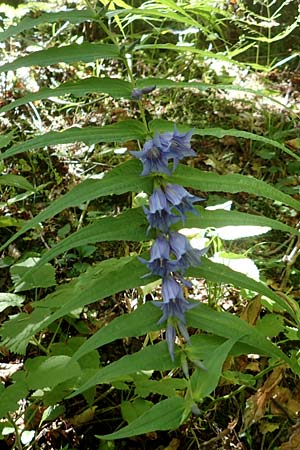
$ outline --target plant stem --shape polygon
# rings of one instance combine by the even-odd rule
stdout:
[[[22,450],[23,447],[21,442],[21,438],[17,425],[8,412],[6,416],[7,418],[7,419],[10,424],[14,428],[15,432],[15,443],[13,448],[17,448],[18,450]]]

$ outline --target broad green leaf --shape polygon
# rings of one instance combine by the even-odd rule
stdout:
[[[204,365],[207,369],[207,371],[197,368],[192,375],[190,380],[190,384],[191,396],[194,401],[199,402],[207,396],[217,387],[220,377],[222,373],[222,368],[225,361],[231,349],[236,342],[240,338],[236,337],[238,338],[233,338],[226,341],[222,344],[214,349],[207,360],[204,361]]]
[[[185,351],[191,360],[191,361],[195,360],[208,361],[211,355],[217,347],[221,346],[226,340],[226,338],[219,335],[213,334],[193,334],[190,338],[191,345],[185,346]],[[257,352],[257,348],[245,343],[240,341],[236,341],[236,342],[230,351],[228,355],[235,356],[239,356],[244,354],[255,353]]]
[[[107,325],[96,332],[82,345],[78,349],[72,357],[77,360],[91,351],[115,340],[127,337],[139,336],[148,333],[148,332],[157,330],[161,327],[157,324],[161,314],[158,308],[154,307],[151,303],[147,303],[137,308],[135,311],[116,318]]]
[[[58,88],[44,88],[35,93],[31,93],[0,108],[0,112],[6,112],[18,106],[31,102],[51,97],[54,97],[66,95],[73,95],[79,97],[81,97],[89,93],[105,93],[115,98],[130,98],[133,87],[129,82],[114,78],[101,78],[91,77],[82,80],[63,83]]]
[[[22,176],[18,175],[8,174],[4,174],[6,175],[0,175],[0,185],[9,186],[13,186],[17,188],[24,189],[22,190],[34,191],[34,189],[31,183],[27,181],[27,179]]]
[[[158,381],[149,379],[145,376],[139,374],[134,376],[135,394],[142,397],[147,397],[154,393],[165,396],[169,397],[173,397],[177,395],[175,391],[184,391],[188,386],[188,381],[184,378],[173,378],[167,377],[162,379]]]
[[[99,370],[96,374],[82,384],[79,389],[72,393],[70,397],[77,395],[98,384],[105,383],[110,383],[119,379],[121,379],[126,375],[137,373],[141,371],[154,370],[170,370],[180,365],[179,357],[175,353],[175,361],[173,362],[170,357],[168,350],[167,343],[164,341],[157,344],[148,346],[135,353],[125,356]]]
[[[238,317],[226,312],[216,311],[203,304],[199,304],[199,306],[189,311],[186,315],[188,325],[216,335],[237,341],[240,340],[241,342],[256,348],[257,353],[278,359],[284,361],[291,366],[294,371],[299,370],[298,365],[270,341],[260,332],[255,327],[250,325]],[[187,347],[187,351],[189,351],[189,347]]]
[[[123,419],[129,423],[133,422],[135,420],[150,409],[153,404],[152,402],[139,398],[138,398],[131,401],[122,401],[121,406],[121,411]]]
[[[15,137],[15,133],[16,132],[12,131],[8,133],[7,133],[4,135],[0,136],[0,149],[5,147],[8,146]]]
[[[71,356],[61,355],[57,356],[39,356],[31,359],[27,359],[25,363],[26,379],[29,389],[41,389],[47,387],[53,387],[69,379],[81,375],[81,369],[79,365],[76,361],[71,361]]]
[[[73,142],[84,142],[88,145],[92,145],[101,142],[125,142],[131,140],[140,140],[144,139],[146,132],[143,124],[136,120],[127,120],[125,121],[121,121],[114,124],[101,127],[84,127],[86,128],[73,127],[61,132],[50,132],[28,140],[20,144],[16,144],[6,151],[0,154],[0,160],[7,158],[26,151],[59,144],[67,144]]]
[[[79,206],[84,203],[103,196],[116,194],[119,195],[129,191],[137,192],[142,191],[147,192],[151,192],[153,183],[151,177],[140,177],[141,167],[137,160],[131,160],[119,165],[109,172],[105,174],[103,178],[99,179],[95,178],[91,178],[84,181],[72,189],[66,194],[50,204],[45,210],[29,221],[0,248],[1,251],[17,238],[30,229],[49,218],[53,217],[64,209],[71,207]]]
[[[51,314],[51,309],[36,308],[31,314],[21,313],[11,317],[10,319],[1,325],[0,334],[2,338],[1,345],[8,348],[15,353],[24,354],[27,346],[30,340],[35,334],[37,331],[46,327],[48,318]]]
[[[143,282],[142,277],[149,272],[146,267],[135,257],[128,256],[117,259],[113,258],[102,262],[89,268],[86,272],[70,283],[57,290],[52,294],[48,295],[43,302],[38,302],[42,307],[59,308],[51,318],[51,322],[69,313],[75,309],[79,308],[121,291],[139,286]]]
[[[18,306],[16,307],[21,307],[25,299],[25,298],[15,294],[9,293],[0,293],[0,312],[4,311],[6,308],[11,307]]]
[[[68,10],[58,12],[50,13],[44,13],[37,17],[36,18],[26,17],[20,21],[21,22],[17,25],[10,26],[7,30],[0,32],[0,41],[3,41],[24,31],[29,30],[41,24],[45,24],[56,23],[60,21],[66,21],[70,23],[80,23],[89,20],[95,19],[95,14],[90,10],[85,9],[79,10],[72,10],[68,9]]]
[[[265,285],[252,279],[241,273],[234,271],[222,264],[215,263],[206,258],[202,258],[202,263],[200,267],[189,269],[188,274],[194,277],[207,279],[207,280],[218,284],[223,283],[230,284],[241,288],[248,289],[252,291],[263,295],[273,300],[279,308],[280,307],[284,311],[290,314],[296,323],[298,323],[300,316],[299,305],[295,302],[289,302],[289,303]]]
[[[211,128],[207,128],[203,129],[195,128],[194,133],[195,135],[206,136],[213,136],[219,139],[223,138],[225,136],[233,136],[239,138],[247,139],[263,143],[265,145],[272,146],[281,150],[291,156],[296,160],[300,160],[300,156],[295,153],[284,145],[272,139],[249,132],[233,129]],[[155,119],[150,122],[149,126],[152,131],[157,131],[161,132],[168,131],[173,131],[174,127],[173,123],[166,120],[160,119]],[[186,130],[189,128],[185,125],[184,130]]]
[[[26,281],[24,281],[25,275],[32,267],[34,267],[38,260],[38,258],[29,258],[24,261],[15,264],[10,268],[10,272],[14,286],[15,292],[33,289],[33,288],[42,287],[44,288],[52,286],[56,284],[55,277],[55,271],[52,265],[48,263],[43,265],[26,277]]]
[[[145,215],[141,208],[135,208],[119,215],[115,217],[102,218],[72,234],[57,244],[41,256],[34,267],[24,275],[23,281],[44,264],[59,255],[69,250],[77,247],[99,242],[115,240],[139,241],[150,240],[146,233],[148,226]],[[299,235],[299,231],[278,221],[260,216],[251,215],[234,211],[228,211],[220,210],[212,211],[197,207],[200,216],[190,215],[183,226],[191,228],[197,227],[203,229],[212,227],[217,229],[216,232],[218,235],[218,227],[223,224],[228,225],[239,224],[258,225],[262,229],[264,224],[272,228]],[[231,239],[235,239],[239,237],[234,232],[236,225],[234,225],[231,235]]]
[[[169,431],[178,428],[185,419],[185,412],[186,404],[184,399],[180,397],[172,397],[174,398],[167,399],[160,402],[154,406],[148,411],[127,426],[116,432],[106,435],[101,435],[95,436],[100,439],[111,440],[124,438],[152,432],[152,431],[165,430]]]
[[[8,412],[15,412],[18,408],[18,403],[21,399],[25,398],[28,394],[28,389],[26,385],[25,381],[21,379],[14,383],[10,385],[2,390],[0,388],[0,418],[5,418]]]
[[[277,314],[267,314],[261,318],[256,325],[256,328],[265,336],[270,337],[274,337],[279,335],[279,333],[284,332],[285,328],[284,319],[283,317]]]
[[[112,44],[104,44],[84,43],[79,45],[77,44],[66,45],[59,47],[55,47],[44,50],[34,52],[26,56],[20,57],[9,63],[3,64],[0,68],[0,72],[6,72],[10,70],[15,70],[22,67],[39,66],[48,66],[62,62],[66,64],[71,64],[75,62],[90,62],[98,59],[109,58],[113,59],[120,58],[120,52],[118,47]]]

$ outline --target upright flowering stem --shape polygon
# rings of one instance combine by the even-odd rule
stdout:
[[[155,229],[157,236],[152,245],[150,252],[150,261],[140,258],[141,262],[147,266],[149,274],[159,275],[162,279],[162,302],[153,302],[162,312],[162,316],[158,323],[167,322],[166,331],[166,338],[171,359],[174,360],[174,352],[176,335],[179,331],[185,340],[190,341],[186,325],[185,313],[196,305],[187,302],[184,296],[182,285],[190,286],[189,282],[182,277],[188,268],[200,265],[202,256],[207,249],[199,250],[193,249],[186,237],[172,229],[172,225],[180,221],[185,222],[187,212],[198,214],[193,204],[204,199],[192,195],[181,186],[165,182],[163,177],[159,176],[152,194],[149,199],[149,206],[143,208],[149,224],[148,230]],[[143,167],[141,176],[154,175],[171,175],[176,168],[180,160],[188,156],[194,156],[196,152],[191,148],[190,140],[194,130],[185,133],[179,133],[175,125],[174,132],[159,133],[152,139],[145,142],[142,151],[132,151],[132,155],[141,160]],[[169,169],[169,162],[173,162],[173,168]]]

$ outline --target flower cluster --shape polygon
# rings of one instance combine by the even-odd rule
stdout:
[[[156,186],[149,200],[149,206],[143,208],[149,224],[148,230],[155,229],[157,234],[150,251],[150,261],[140,258],[141,262],[147,266],[151,274],[157,275],[162,278],[162,302],[152,302],[162,310],[162,316],[158,323],[167,322],[166,335],[170,356],[174,361],[174,350],[176,335],[178,330],[188,343],[189,337],[186,327],[185,312],[195,306],[184,299],[183,286],[191,287],[190,283],[183,277],[188,268],[200,265],[202,256],[207,249],[199,250],[193,248],[185,236],[172,229],[172,225],[181,220],[184,224],[187,212],[198,214],[193,204],[204,199],[192,195],[180,185],[166,183],[163,177],[159,176],[156,181]],[[193,131],[185,133],[179,133],[175,125],[174,132],[169,132],[158,134],[152,139],[145,143],[142,151],[131,152],[135,157],[141,160],[143,167],[142,176],[153,174],[159,175],[163,174],[170,175],[176,168],[180,160],[187,156],[192,156],[196,153],[191,149],[190,141]],[[169,169],[169,162],[173,163],[173,169]]]

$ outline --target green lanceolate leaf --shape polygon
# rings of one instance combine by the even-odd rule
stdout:
[[[133,86],[130,82],[115,78],[102,78],[90,77],[82,80],[64,83],[56,88],[44,88],[35,93],[31,93],[0,108],[0,113],[9,111],[18,106],[31,102],[51,97],[56,97],[66,95],[73,95],[77,97],[83,96],[89,93],[105,93],[114,98],[131,98],[131,94]],[[258,91],[231,85],[217,84],[213,85],[205,83],[195,82],[180,82],[167,79],[155,78],[147,78],[135,81],[137,88],[140,88],[155,85],[157,89],[166,89],[164,88],[180,89],[184,88],[191,89],[197,89],[201,91],[210,90],[238,91],[257,96],[264,97],[273,102],[280,105],[283,109],[287,107],[263,91]],[[291,151],[284,146],[285,151]],[[153,121],[154,124],[158,122]],[[252,138],[254,138],[250,132]]]
[[[66,95],[73,95],[77,97],[81,97],[89,93],[104,93],[109,95],[114,98],[130,98],[133,87],[130,83],[116,78],[101,78],[91,77],[79,81],[62,83],[58,88],[44,88],[35,93],[31,93],[0,108],[0,113],[8,111],[18,106],[31,102],[51,97],[56,97]]]
[[[81,246],[106,241],[116,241],[120,240],[129,241],[139,241],[150,240],[146,233],[148,225],[145,214],[141,208],[136,208],[127,211],[115,217],[102,218],[72,234],[60,242],[43,254],[31,271],[24,274],[23,282],[43,265],[59,255],[71,249]],[[237,227],[267,227],[295,234],[300,234],[297,230],[278,221],[266,218],[263,216],[256,216],[234,211],[215,210],[215,212],[198,207],[199,216],[189,215],[184,225],[185,227],[194,228],[215,228],[228,226]],[[179,227],[183,227],[181,223]]]
[[[290,365],[294,371],[300,370],[297,363],[286,355],[260,332],[255,327],[250,325],[238,317],[226,312],[216,311],[203,304],[199,304],[199,306],[189,311],[186,315],[188,325],[213,334],[231,339],[235,342],[239,341],[252,347],[257,349],[257,353],[278,359],[284,361]]]
[[[212,136],[216,137],[220,139],[226,136],[232,136],[240,138],[247,139],[263,143],[265,145],[272,146],[281,150],[295,159],[300,161],[300,156],[298,155],[282,144],[272,139],[267,138],[259,135],[241,130],[231,129],[226,130],[221,128],[207,128],[203,129],[195,128],[194,134],[202,136]],[[149,126],[151,130],[160,132],[167,131],[172,131],[174,128],[174,124],[166,120],[158,119],[150,122]],[[184,128],[186,131],[188,127],[185,126]]]
[[[23,176],[10,174],[0,175],[0,185],[7,186],[11,186],[25,190],[30,191],[34,191],[34,188],[30,182],[25,178]]]
[[[140,241],[149,240],[149,236],[146,235],[147,227],[149,226],[142,208],[136,208],[134,209],[128,210],[114,217],[108,217],[97,220],[93,223],[72,234],[56,245],[41,257],[41,263],[43,263],[70,249],[89,244],[98,242],[119,240],[126,241]]]
[[[62,62],[67,64],[71,64],[75,62],[88,62],[106,58],[115,59],[120,57],[119,48],[112,44],[102,44],[84,43],[79,45],[77,44],[66,45],[61,47],[55,47],[31,53],[29,55],[18,58],[12,62],[0,66],[0,72],[6,72],[10,70],[15,70],[22,67],[39,66],[48,66]]]
[[[192,276],[199,278],[204,278],[211,282],[220,283],[225,283],[242,288],[247,289],[265,296],[273,300],[279,308],[290,314],[290,315],[297,324],[300,317],[300,312],[299,307],[296,302],[292,304],[287,302],[264,284],[256,281],[239,272],[233,270],[222,264],[215,263],[206,258],[202,258],[202,265],[198,268],[189,269],[188,273]]]
[[[73,358],[77,360],[91,351],[115,340],[127,337],[139,336],[159,329],[158,321],[161,315],[160,310],[152,305],[152,303],[146,303],[130,313],[116,318],[107,325],[98,331],[86,341],[81,346],[74,354]]]
[[[19,25],[10,26],[7,30],[0,32],[0,41],[3,41],[9,38],[25,31],[33,28],[42,24],[56,23],[60,21],[66,21],[70,23],[80,23],[89,20],[95,19],[95,15],[91,10],[84,9],[80,10],[69,10],[51,13],[44,13],[36,18],[26,17],[20,21]]]
[[[101,142],[125,142],[131,140],[143,140],[147,132],[143,124],[136,120],[126,120],[114,124],[101,127],[87,127],[83,128],[73,127],[61,132],[50,132],[28,140],[23,143],[14,145],[8,150],[0,154],[0,160],[13,156],[26,151],[59,144],[67,144],[73,142],[84,142],[88,145],[92,145]]]
[[[205,368],[206,366],[207,371],[197,368],[192,375],[190,379],[190,384],[191,398],[196,402],[203,400],[207,396],[217,387],[222,371],[223,365],[231,349],[236,342],[240,338],[233,338],[226,341],[222,344],[216,347],[211,353],[208,359],[203,361]]]
[[[230,63],[231,64],[236,64],[236,66],[245,67],[245,64],[232,59],[228,56],[225,56],[222,52],[216,53],[211,51],[198,49],[198,48],[194,46],[182,45],[168,44],[163,44],[157,43],[159,44],[141,44],[136,46],[134,50],[147,50],[151,49],[153,50],[174,51],[178,53],[190,54],[194,54],[202,58],[207,58],[214,59]],[[251,64],[252,67],[258,70],[266,71],[268,68],[262,65],[256,64]]]
[[[191,81],[189,82],[176,81],[165,78],[148,77],[143,79],[137,80],[137,87],[140,88],[155,85],[159,89],[166,89],[164,88],[173,89],[180,89],[184,88],[191,89],[198,89],[199,91],[212,90],[218,90],[231,91],[244,92],[252,95],[256,97],[262,97],[266,98],[270,101],[277,104],[284,109],[288,109],[285,105],[270,95],[270,90],[256,90],[228,84],[215,84]],[[154,120],[150,123],[150,126],[154,126],[154,124],[159,124],[167,123],[168,121],[160,119]]]
[[[74,188],[68,193],[51,204],[48,208],[26,223],[21,229],[0,248],[1,251],[18,237],[33,227],[62,211],[65,208],[77,206],[83,203],[102,196],[115,194],[119,195],[125,192],[151,192],[152,186],[152,181],[151,177],[140,177],[141,165],[139,161],[135,160],[130,160],[114,168],[101,179],[89,179]],[[288,205],[297,210],[300,210],[300,202],[274,188],[266,183],[248,176],[238,175],[219,175],[202,171],[181,165],[180,164],[173,176],[172,175],[171,181],[206,192],[213,191],[234,193],[243,191],[248,193],[257,195],[281,202]],[[222,224],[222,214],[224,219],[228,220],[228,226],[231,217],[240,223],[243,219],[250,225],[250,219],[241,215],[243,213],[230,212],[231,216],[228,214],[215,211],[207,211],[203,213],[204,224],[211,226],[216,226],[217,221]],[[268,226],[284,231],[291,232],[290,228],[283,224],[279,225],[269,219],[268,223],[257,217],[253,220],[252,225]],[[202,226],[200,220],[189,218],[190,223],[194,223],[194,226],[201,228]],[[216,220],[215,224],[209,224],[207,217],[210,216]]]
[[[137,192],[142,191],[147,192],[151,192],[153,183],[151,177],[140,177],[141,166],[137,160],[131,160],[119,165],[106,174],[100,179],[88,179],[79,184],[66,194],[52,203],[43,211],[29,221],[0,248],[1,251],[17,238],[30,229],[49,218],[54,216],[66,208],[78,206],[84,203],[103,196],[116,194],[119,195],[128,192]]]
[[[270,199],[288,205],[296,210],[300,210],[300,202],[270,185],[253,177],[236,174],[224,175],[218,175],[213,173],[201,171],[184,165],[179,165],[174,175],[170,179],[170,181],[176,183],[206,192],[228,192],[232,193],[245,192]]]
[[[184,399],[179,397],[174,397],[162,401],[155,405],[149,410],[125,427],[120,430],[110,434],[97,436],[98,438],[107,440],[124,438],[160,430],[167,430],[167,431],[178,428],[185,419],[185,412],[186,404]]]
[[[135,353],[125,356],[101,369],[93,376],[89,380],[85,381],[81,387],[73,393],[70,397],[75,396],[98,384],[105,383],[109,383],[117,380],[121,380],[128,375],[143,371],[144,370],[169,370],[180,365],[180,360],[177,352],[174,362],[171,359],[168,350],[167,343],[164,341],[157,344],[148,346]]]
[[[24,280],[25,282],[28,276],[32,276],[35,271],[52,259],[65,252],[71,249],[94,243],[108,241],[140,241],[149,240],[149,236],[147,236],[146,232],[149,225],[147,221],[144,212],[140,207],[135,209],[129,210],[115,217],[102,218],[72,234],[53,247],[42,256],[30,272],[24,274],[23,282]]]
[[[208,210],[201,207],[196,207],[197,211],[199,211],[199,216],[193,215],[189,215],[185,223],[185,227],[192,228],[198,228],[202,229],[211,228],[219,228],[227,226],[235,227],[267,227],[271,229],[281,230],[281,231],[298,235],[300,234],[298,230],[274,219],[270,219],[264,216],[253,215],[236,211],[218,210]]]

